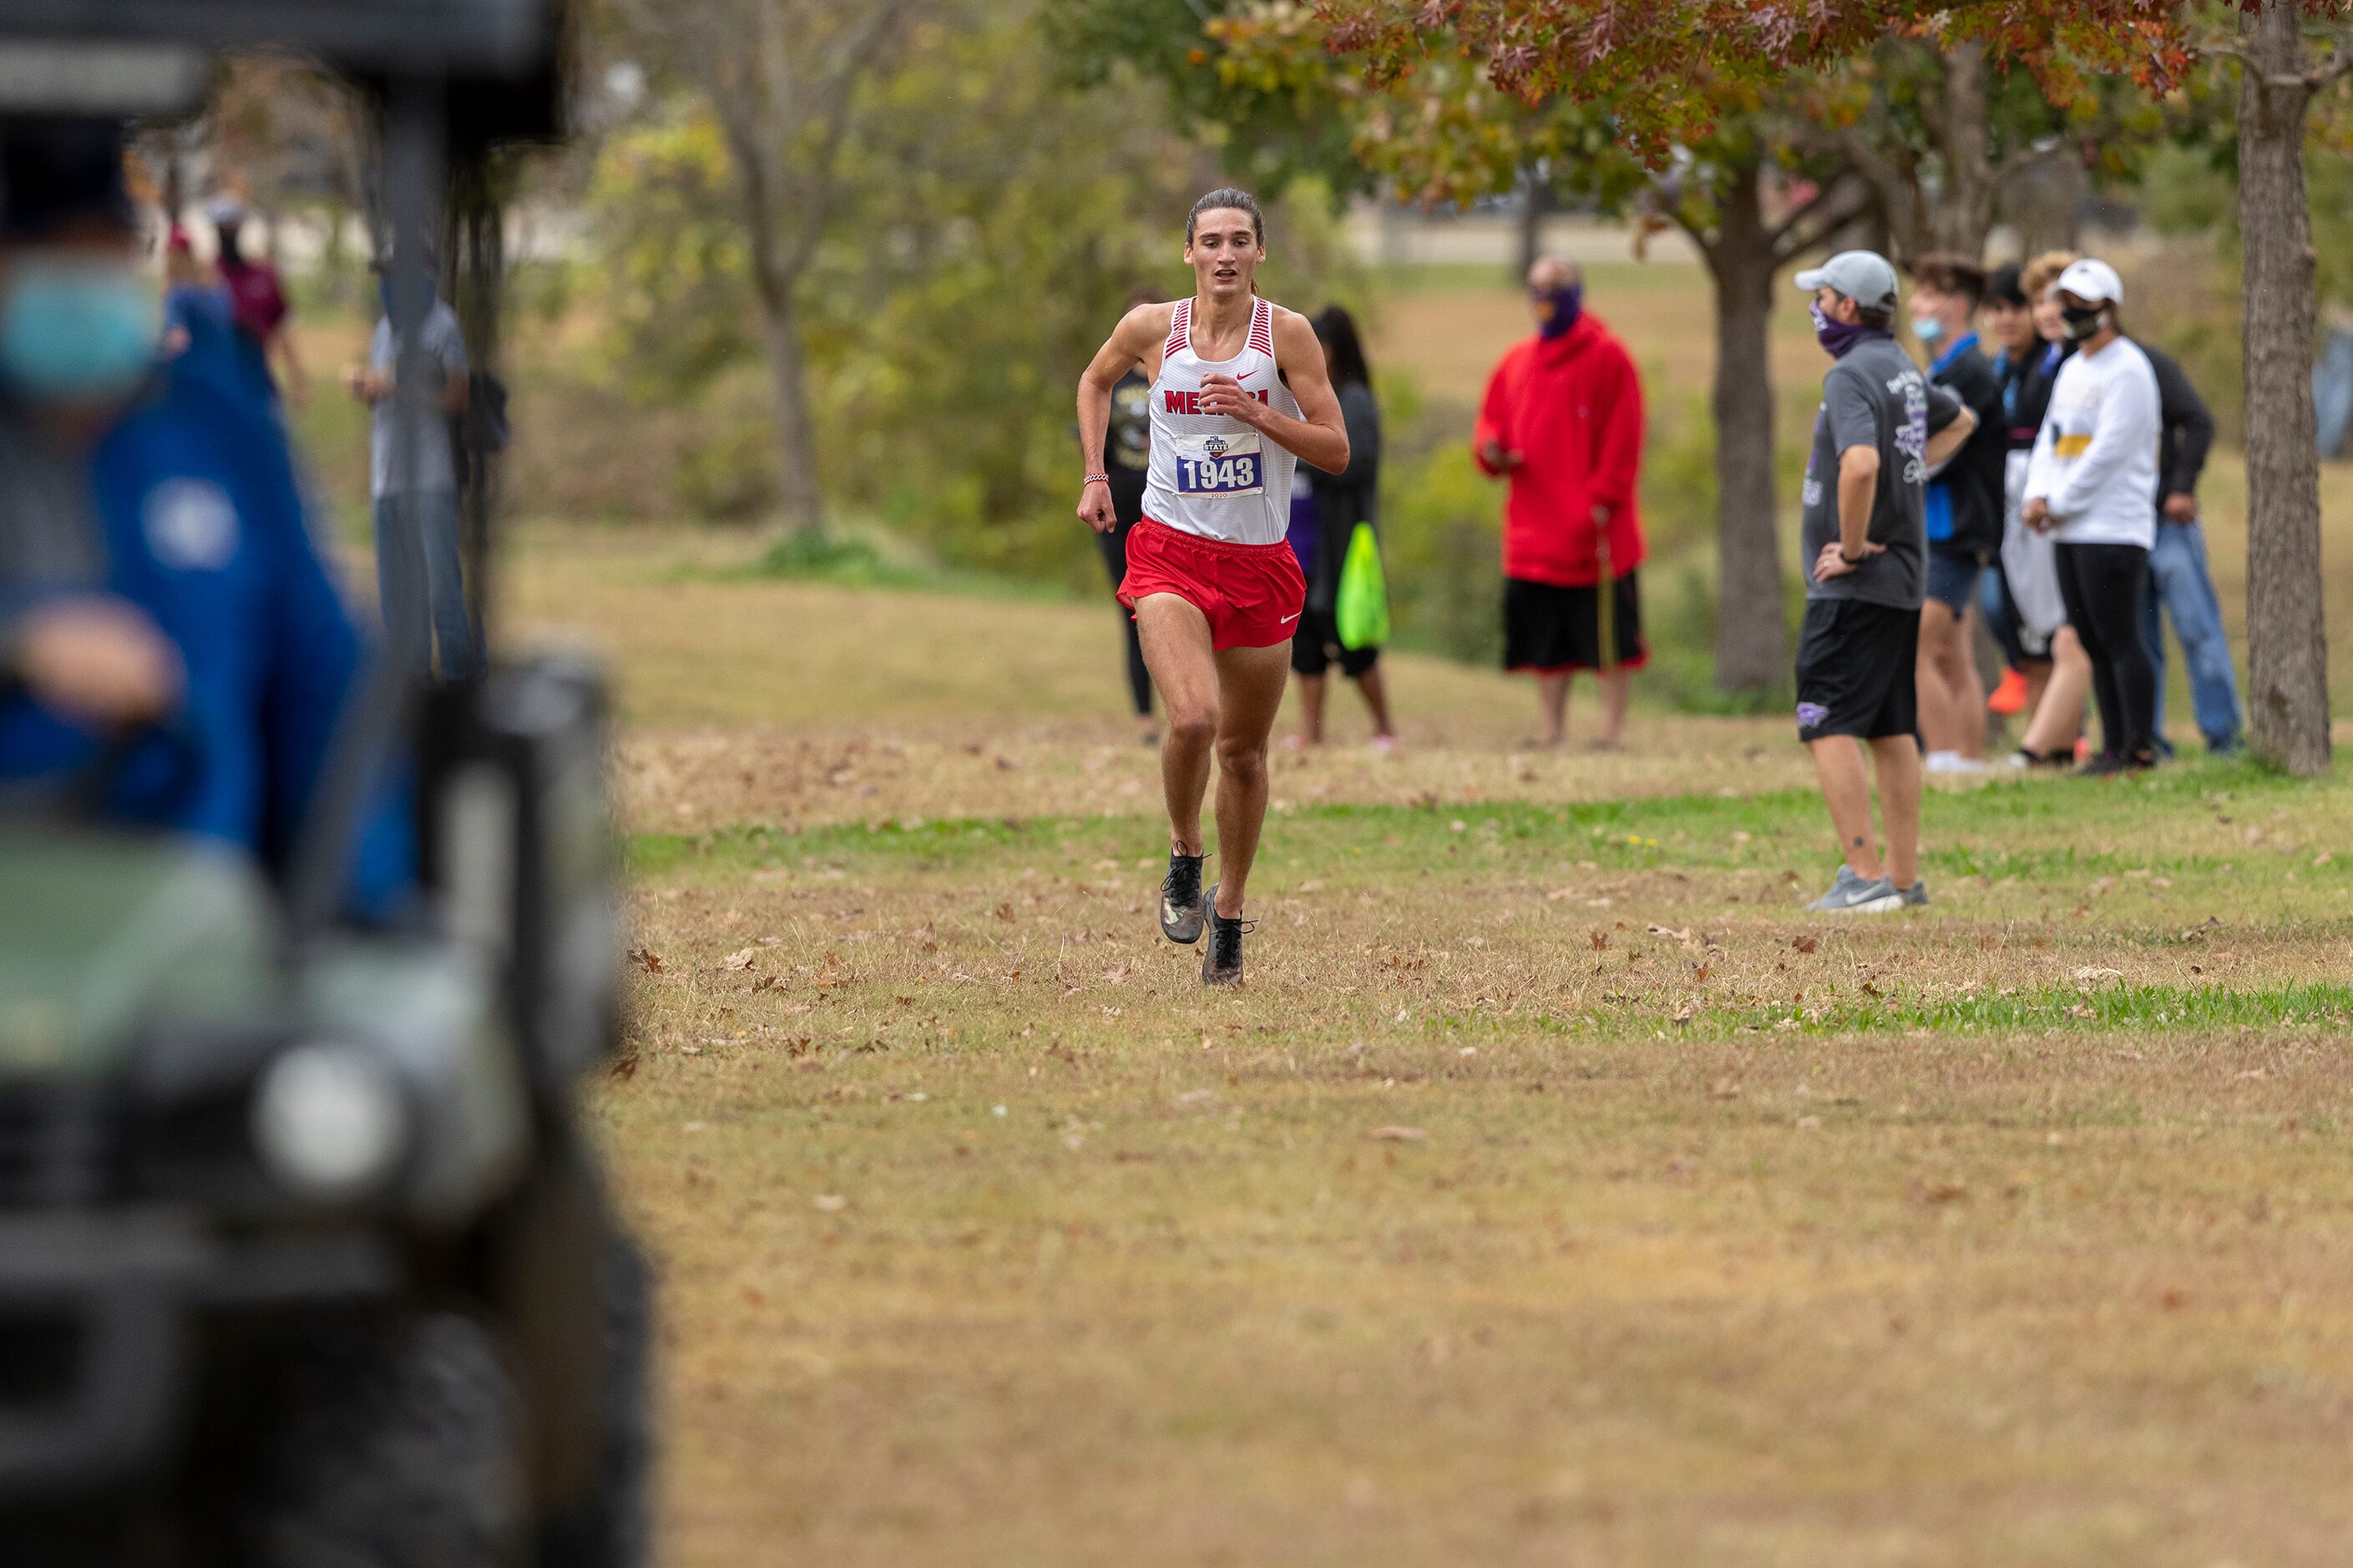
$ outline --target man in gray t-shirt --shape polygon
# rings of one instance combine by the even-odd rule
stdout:
[[[437,643],[444,679],[469,679],[481,673],[481,658],[465,598],[461,568],[459,487],[448,419],[463,414],[470,395],[469,363],[461,325],[453,309],[437,298],[420,331],[437,411],[444,416],[427,423],[416,452],[409,452],[395,392],[398,352],[389,318],[378,320],[367,365],[346,374],[352,393],[371,406],[371,474],[381,595],[386,629],[410,628],[416,675],[428,677]]]
[[[1802,556],[1810,574],[1808,599],[1848,599],[1917,611],[1924,604],[1926,585],[1925,477],[1931,405],[1939,405],[1940,430],[1960,405],[1951,395],[1932,385],[1891,335],[1875,332],[1862,339],[1833,364],[1825,377],[1803,491]],[[1841,531],[1839,481],[1842,454],[1856,447],[1871,447],[1879,458],[1867,541],[1880,547],[1848,572],[1825,578],[1812,569]]]
[[[1810,591],[1797,662],[1799,736],[1810,748],[1845,861],[1832,888],[1811,907],[1822,912],[1882,912],[1927,901],[1916,872],[1921,790],[1915,679],[1918,625],[1926,587],[1925,483],[1974,430],[1975,419],[1951,394],[1931,384],[1891,336],[1898,284],[1893,266],[1873,252],[1850,250],[1797,277],[1812,295],[1817,338],[1831,357],[1805,482],[1802,540]],[[1861,751],[1868,743],[1878,775],[1887,847],[1885,866],[1873,846],[1870,786]]]

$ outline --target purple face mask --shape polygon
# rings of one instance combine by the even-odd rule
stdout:
[[[1844,323],[1834,321],[1827,315],[1817,300],[1810,304],[1810,309],[1818,342],[1835,359],[1841,358],[1865,338],[1874,335],[1884,335],[1883,331],[1859,323]]]
[[[1545,291],[1535,295],[1540,312],[1539,335],[1549,341],[1564,336],[1573,328],[1581,314],[1581,284]]]

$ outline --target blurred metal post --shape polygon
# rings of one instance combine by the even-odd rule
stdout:
[[[421,541],[425,501],[419,486],[426,439],[446,439],[435,363],[423,336],[436,285],[427,254],[444,201],[446,119],[443,84],[438,78],[403,75],[391,79],[385,96],[384,136],[386,199],[394,241],[388,302],[396,365],[393,510],[398,526]],[[403,730],[415,688],[410,673],[428,637],[423,615],[398,617],[387,624],[376,658],[338,727],[289,872],[289,933],[298,944],[328,930],[341,903],[360,821],[394,737]]]

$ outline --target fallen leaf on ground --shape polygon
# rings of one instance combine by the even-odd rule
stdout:
[[[1366,1136],[1374,1141],[1414,1142],[1425,1142],[1429,1141],[1429,1134],[1421,1129],[1400,1126],[1385,1126],[1372,1130]]]
[[[2093,982],[2110,979],[2122,979],[2122,972],[2113,968],[2094,966],[2084,966],[2073,971],[2073,978],[2079,982]]]
[[[731,971],[742,971],[750,968],[757,953],[756,947],[746,947],[729,955],[722,961],[721,968]]]
[[[1818,950],[1819,943],[1818,939],[1810,935],[1801,935],[1792,940],[1791,947],[1799,953],[1811,953]]]

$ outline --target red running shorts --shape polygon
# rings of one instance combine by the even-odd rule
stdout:
[[[1213,651],[1288,644],[1296,631],[1305,598],[1305,584],[1296,558],[1287,542],[1254,546],[1189,534],[1145,517],[1128,531],[1125,542],[1127,569],[1116,597],[1132,611],[1141,598],[1160,593],[1178,596],[1202,612],[1210,627]]]

